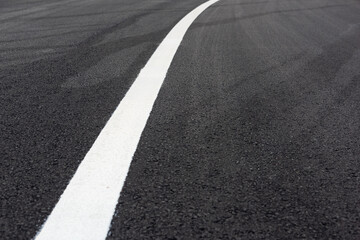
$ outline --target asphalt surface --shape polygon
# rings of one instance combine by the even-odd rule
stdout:
[[[145,129],[135,155],[113,219],[108,239],[360,239],[360,0],[220,0],[201,15],[189,29],[173,61]],[[176,23],[190,11],[204,1],[101,0],[30,0],[7,0],[0,3],[0,92],[1,206],[1,234],[3,239],[32,239],[47,218],[82,160],[110,116],[157,46]]]

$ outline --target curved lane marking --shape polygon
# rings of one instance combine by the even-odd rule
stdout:
[[[132,159],[144,128],[172,60],[186,32],[195,19],[206,9],[219,0],[211,0],[204,3],[189,13],[172,29],[153,54],[132,85],[118,106],[79,166],[76,172],[50,215],[35,239],[40,240],[81,240],[98,240],[106,238],[117,203]]]

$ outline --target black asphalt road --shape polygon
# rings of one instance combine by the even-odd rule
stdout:
[[[360,239],[360,0],[221,0],[201,15],[190,28],[173,61],[141,139],[115,213],[108,239]],[[2,0],[0,4],[0,62],[1,200],[1,239],[32,239],[48,216],[86,153],[115,108],[155,49],[175,23],[204,0],[61,0]]]

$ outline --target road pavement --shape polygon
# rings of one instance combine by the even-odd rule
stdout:
[[[107,239],[360,239],[360,1],[356,0],[220,0],[202,13],[190,27],[173,60],[141,138],[134,157],[111,224]],[[9,0],[0,2],[0,61],[1,99],[0,120],[2,235],[4,239],[32,239],[38,232],[107,121],[157,47],[176,23],[204,0],[163,1],[147,0],[48,0]]]

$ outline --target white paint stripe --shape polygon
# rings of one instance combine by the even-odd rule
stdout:
[[[60,239],[69,240],[80,240],[105,239],[107,235],[114,211],[134,153],[161,86],[174,56],[187,30],[195,19],[207,8],[219,0],[211,0],[204,3],[185,16],[170,32],[159,46],[140,73],[135,81],[111,117],[87,154],[55,207],[35,239],[40,240],[56,240]]]

